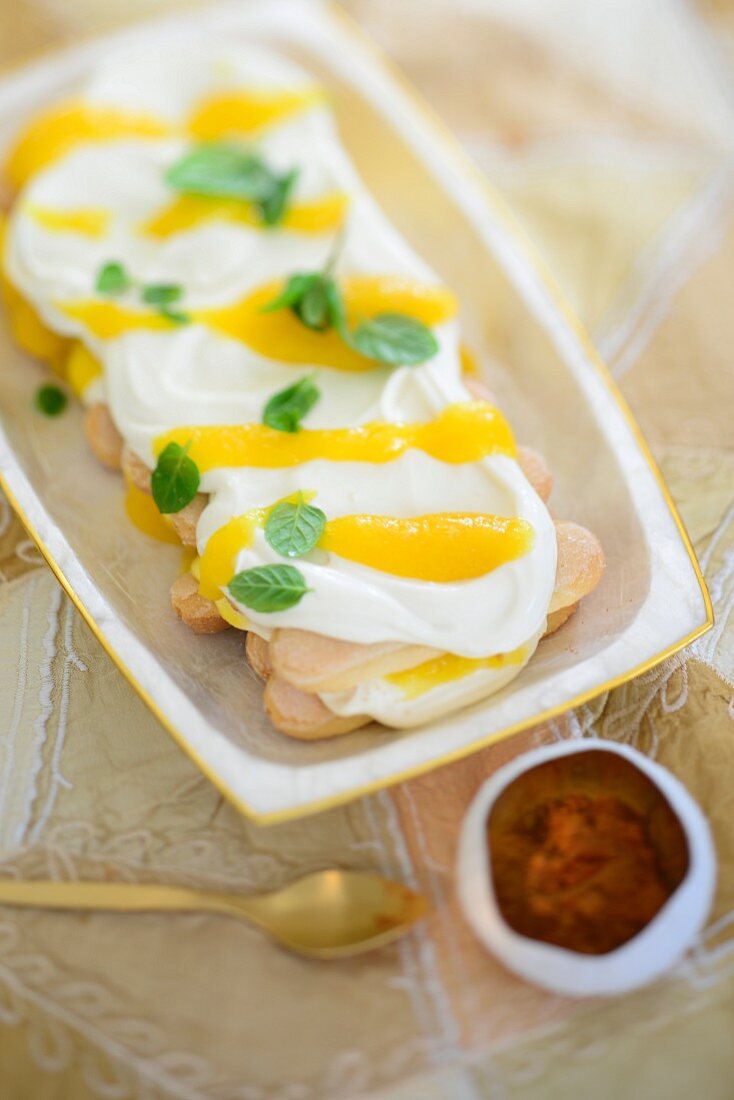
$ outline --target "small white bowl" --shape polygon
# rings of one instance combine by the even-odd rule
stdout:
[[[511,970],[537,985],[562,995],[584,997],[620,994],[649,983],[674,965],[693,943],[710,910],[716,882],[716,857],[708,824],[699,806],[673,774],[632,748],[608,742],[591,740],[561,742],[526,753],[499,770],[479,789],[464,819],[458,850],[458,894],[465,917],[480,941]],[[682,881],[648,925],[620,947],[603,955],[585,955],[523,936],[509,928],[499,909],[493,887],[487,831],[490,812],[500,793],[522,774],[550,760],[586,751],[609,752],[625,757],[656,785],[680,821],[688,846],[688,868]]]

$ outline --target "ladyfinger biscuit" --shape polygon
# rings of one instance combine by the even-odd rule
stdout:
[[[252,631],[247,633],[246,644],[246,655],[249,666],[260,678],[267,681],[272,673],[272,667],[269,655],[269,643],[264,639]]]
[[[482,401],[485,401],[493,405],[497,404],[496,397],[487,384],[481,379],[475,376],[465,374],[462,378],[463,384],[474,399]]]
[[[552,612],[547,616],[546,625],[546,629],[542,637],[545,638],[559,629],[575,613],[579,606],[579,601],[576,602]]]
[[[533,449],[520,444],[517,448],[517,461],[525,477],[543,502],[547,503],[553,487],[553,475],[547,466],[543,457]]]
[[[517,451],[517,460],[525,476],[541,499],[545,502],[549,499],[553,484],[553,477],[542,456],[534,449],[518,444]],[[493,405],[497,404],[495,396],[489,388],[482,380],[475,377],[464,377],[463,381],[466,388],[475,399],[486,401]]]
[[[200,634],[214,634],[229,629],[229,625],[220,614],[214,602],[200,595],[197,581],[190,572],[178,577],[171,586],[170,593],[172,607],[179,618],[194,632]]]
[[[119,471],[122,467],[122,454],[124,442],[110,414],[108,406],[103,403],[95,403],[88,408],[84,416],[83,427],[90,448],[97,459],[108,469]]]
[[[600,581],[605,567],[605,558],[599,539],[585,528],[569,521],[556,521],[556,530],[558,551],[557,560],[556,582],[549,608],[549,614],[577,602],[592,591]]]
[[[197,525],[203,511],[208,501],[207,494],[198,493],[191,502],[178,512],[170,514],[169,518],[172,527],[184,546],[196,547],[197,543],[196,537]]]
[[[121,456],[121,467],[126,479],[143,492],[151,494],[151,470],[128,446],[124,444]]]
[[[281,732],[296,738],[312,740],[331,737],[357,729],[371,721],[368,717],[342,718],[333,714],[317,696],[300,690],[276,677],[271,677],[265,691],[265,708],[274,726]],[[579,601],[566,606],[548,615],[545,637],[560,628],[578,608]],[[263,667],[267,667],[267,643],[256,635],[248,634],[248,659],[251,665],[265,680],[269,674],[256,668],[250,653],[251,638],[256,640],[257,661],[265,661]]]
[[[311,740],[328,738],[352,731],[369,723],[371,718],[364,716],[350,716],[342,717],[334,714],[316,695],[303,692],[273,674],[268,680],[263,695],[264,708],[273,725],[281,732],[298,739]]]
[[[308,631],[293,629],[279,629],[274,632],[269,647],[270,662],[276,675],[304,691],[319,692],[349,690],[365,680],[373,679],[409,668],[439,655],[440,651],[430,647],[410,646],[397,642],[365,644],[349,642]]]
[[[351,690],[360,683],[409,668],[439,655],[439,651],[428,647],[410,646],[395,642],[364,644],[349,642],[311,632],[292,629],[281,629],[274,632],[269,648],[271,664],[276,675],[305,692],[323,692]],[[573,523],[556,523],[558,546],[556,584],[548,615],[572,607],[597,584],[603,572],[604,557],[597,539],[585,529]],[[550,630],[558,629],[566,619],[554,618]]]

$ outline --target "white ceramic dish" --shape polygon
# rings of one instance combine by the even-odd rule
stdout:
[[[710,910],[716,882],[716,859],[708,824],[699,806],[671,773],[629,746],[591,740],[563,742],[528,752],[499,770],[480,788],[465,817],[460,838],[457,869],[459,898],[465,916],[480,941],[510,969],[534,983],[559,994],[578,997],[617,995],[649,983],[673,966],[692,945]],[[650,923],[630,941],[606,955],[583,955],[519,935],[507,925],[498,907],[491,880],[491,865],[487,841],[487,823],[493,804],[504,789],[523,773],[552,759],[587,751],[610,752],[627,758],[657,786],[680,821],[688,844],[689,865],[685,878]]]
[[[244,813],[263,821],[274,821],[325,808],[446,762],[578,703],[639,673],[697,637],[712,624],[710,602],[685,533],[637,429],[589,343],[531,260],[504,208],[456,145],[337,11],[310,0],[268,0],[262,3],[230,4],[145,25],[34,64],[0,82],[0,147],[38,108],[67,93],[106,50],[132,40],[213,32],[255,41],[286,53],[317,75],[331,92],[345,144],[371,190],[398,227],[460,297],[465,334],[522,440],[543,451],[557,478],[552,502],[557,514],[585,524],[601,538],[609,561],[605,579],[571,623],[543,645],[519,679],[488,701],[417,731],[397,734],[374,727],[325,743],[300,744],[275,734],[260,709],[260,686],[244,667],[240,637],[191,637],[169,612],[167,590],[179,567],[176,549],[156,544],[131,528],[124,515],[120,482],[97,466],[82,440],[78,409],[51,423],[29,414],[30,398],[41,375],[0,330],[0,472],[3,486],[55,572],[115,662],[196,763]]]

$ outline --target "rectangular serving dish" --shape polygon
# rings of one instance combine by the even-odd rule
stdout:
[[[322,81],[331,94],[343,140],[367,184],[399,229],[460,297],[465,335],[521,440],[541,450],[555,475],[554,512],[588,526],[602,539],[608,561],[605,579],[567,626],[542,644],[528,667],[508,688],[483,703],[418,730],[394,733],[374,726],[328,742],[299,743],[275,733],[261,710],[261,686],[245,665],[241,635],[232,632],[208,639],[192,635],[169,611],[168,588],[179,567],[180,550],[151,541],[132,527],[124,514],[122,482],[97,464],[83,441],[79,408],[53,422],[31,415],[31,396],[42,375],[13,345],[3,319],[0,379],[0,483],[62,584],[112,659],[185,751],[243,814],[268,823],[320,810],[440,765],[551,717],[637,675],[701,635],[713,623],[710,600],[687,536],[643,439],[613,382],[547,276],[534,264],[507,211],[457,145],[339,11],[311,0],[265,0],[247,5],[229,4],[158,21],[90,43],[23,69],[0,83],[0,149],[31,113],[67,92],[107,50],[135,40],[211,31],[272,47],[290,56]]]

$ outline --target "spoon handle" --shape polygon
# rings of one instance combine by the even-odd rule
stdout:
[[[128,912],[161,911],[200,911],[217,912],[252,920],[249,910],[252,899],[182,887],[152,884],[105,882],[20,881],[7,879],[0,881],[0,905],[22,906],[66,910],[102,910]]]

